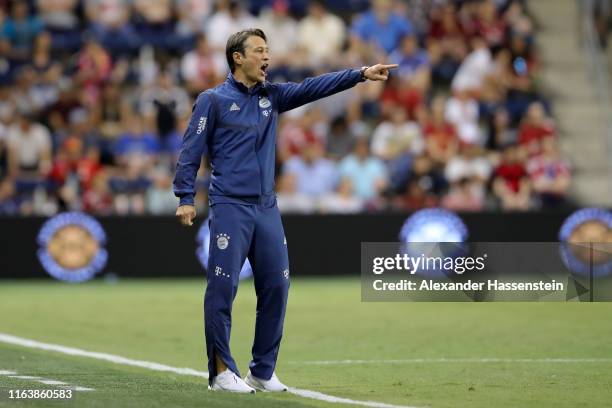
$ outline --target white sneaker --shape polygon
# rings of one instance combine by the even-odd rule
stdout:
[[[245,383],[246,382],[229,369],[227,369],[219,374],[214,378],[212,382],[212,386],[209,385],[208,389],[215,391],[224,391],[240,393],[256,393],[255,389]]]
[[[280,382],[280,381],[274,372],[269,380],[265,380],[254,377],[249,370],[248,374],[245,378],[245,383],[254,388],[260,391],[269,392],[280,392],[287,391],[288,387]]]

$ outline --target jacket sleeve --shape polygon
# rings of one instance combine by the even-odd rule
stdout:
[[[214,112],[211,97],[208,93],[202,93],[198,97],[192,109],[192,115],[184,135],[179,156],[177,161],[176,172],[173,185],[175,195],[180,198],[180,205],[193,205],[195,193],[195,180],[202,158],[207,152],[207,143],[214,130],[215,123]]]
[[[356,69],[349,69],[342,71],[329,73],[318,76],[305,79],[302,83],[297,84],[292,82],[288,83],[277,84],[277,101],[279,112],[280,113],[296,108],[303,105],[348,89],[362,81],[360,71]]]

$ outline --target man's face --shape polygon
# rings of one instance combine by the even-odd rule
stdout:
[[[318,3],[311,3],[308,10],[309,10],[309,14],[313,17],[319,19],[323,17],[325,13],[325,9]]]
[[[258,36],[251,36],[245,41],[244,56],[237,53],[233,54],[239,56],[234,60],[237,62],[236,66],[236,70],[241,70],[242,72],[249,81],[256,82],[263,82],[266,78],[266,72],[269,62],[269,49],[264,39]]]
[[[28,117],[24,116],[23,115],[20,119],[19,123],[22,130],[26,131],[30,129],[31,123],[30,119]]]
[[[413,36],[407,36],[402,40],[401,44],[403,53],[410,56],[414,54],[417,48],[417,42],[415,37]]]

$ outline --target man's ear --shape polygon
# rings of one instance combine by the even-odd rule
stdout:
[[[242,64],[242,60],[244,57],[240,52],[236,51],[232,54],[232,57],[234,60],[235,65],[240,65]]]

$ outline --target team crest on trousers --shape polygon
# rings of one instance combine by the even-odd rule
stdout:
[[[217,247],[222,250],[226,249],[228,247],[229,243],[230,236],[222,233],[223,234],[218,234],[216,235],[217,241]]]

